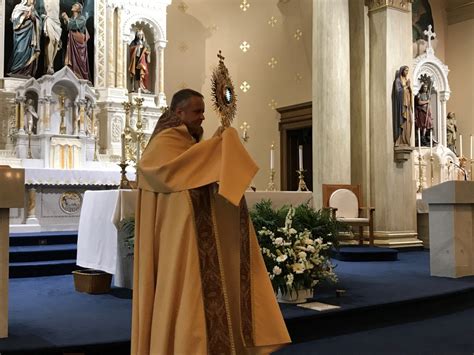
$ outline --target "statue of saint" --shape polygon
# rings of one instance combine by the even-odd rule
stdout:
[[[427,84],[422,84],[420,91],[415,98],[415,128],[420,129],[421,141],[421,146],[429,146],[429,133],[432,128],[432,115],[430,105],[430,94]]]
[[[23,0],[14,7],[11,17],[11,21],[13,24],[13,48],[11,52],[8,68],[8,76],[14,76],[31,77],[35,75],[37,70],[40,51],[41,20],[35,8],[35,0]]]
[[[449,112],[447,116],[446,124],[447,136],[447,147],[456,154],[457,154],[456,150],[457,128],[455,114],[454,112]]]
[[[134,40],[130,43],[129,48],[130,57],[129,74],[132,80],[132,92],[137,92],[139,88],[143,93],[151,93],[148,88],[149,74],[149,64],[151,60],[151,51],[144,34],[143,30],[137,30]]]
[[[86,28],[86,19],[82,14],[83,6],[79,3],[74,3],[71,8],[72,16],[70,19],[64,11],[61,15],[67,27],[68,31],[67,49],[65,59],[65,65],[70,67],[79,79],[83,79],[90,80],[89,75],[89,63],[88,58],[87,41],[90,39],[89,34]]]
[[[35,134],[39,133],[37,132],[39,117],[36,111],[33,99],[30,98],[26,100],[25,107],[25,125],[27,129],[27,132],[31,132],[31,134]]]
[[[392,107],[393,129],[393,133],[395,146],[410,146],[411,132],[413,123],[412,100],[412,90],[410,86],[410,80],[408,77],[408,66],[402,66],[396,73],[395,79],[393,83],[392,96]]]
[[[61,32],[62,34],[61,24],[59,18],[59,1],[50,1],[44,1],[44,7],[45,13],[41,15],[43,22],[43,29],[45,37],[45,72],[48,74],[54,74],[54,61],[58,51],[61,47]]]

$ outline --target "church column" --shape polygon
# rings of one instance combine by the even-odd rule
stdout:
[[[128,48],[128,42],[129,41],[125,40],[123,41],[122,42],[122,46],[124,49],[122,53],[122,70],[124,74],[122,77],[122,87],[128,89],[128,83],[127,81],[129,77],[128,66],[127,67],[129,51]]]
[[[166,99],[164,91],[164,50],[166,45],[165,42],[157,42],[155,45],[156,50],[155,57],[157,58],[158,66],[158,72],[157,79],[155,85],[155,93],[158,93],[158,107],[166,106]]]
[[[370,41],[370,137],[371,202],[375,208],[375,237],[377,245],[386,246],[420,246],[422,242],[416,239],[416,206],[415,181],[413,171],[413,154],[408,154],[408,160],[402,163],[395,161],[392,119],[392,103],[391,94],[396,71],[403,65],[410,65],[412,61],[412,21],[410,0],[397,1],[387,0],[368,0]],[[412,69],[410,66],[410,78]]]
[[[107,25],[106,32],[107,39],[106,43],[107,49],[107,63],[106,67],[107,73],[107,87],[115,87],[115,75],[116,71],[115,64],[115,56],[114,35],[115,31],[114,22],[114,7],[108,5],[106,13],[106,21]]]
[[[322,204],[322,184],[347,184],[351,182],[351,159],[350,94],[350,61],[349,38],[349,0],[313,1],[313,82],[312,86],[313,104],[313,169],[314,203],[316,208],[320,208]]]
[[[51,98],[52,97],[48,96],[44,98],[44,112],[43,117],[44,123],[43,128],[44,126],[44,131],[50,131],[51,127],[51,121],[50,123],[51,117]]]
[[[121,33],[122,9],[117,7],[116,12],[116,19],[115,23],[116,27],[116,37],[117,49],[115,59],[116,57],[116,79],[115,84],[116,82],[116,87],[120,88],[124,88],[124,80],[123,76],[125,75],[125,67],[123,62],[124,54],[124,43],[121,39]]]
[[[449,92],[441,92],[440,95],[440,101],[441,105],[440,109],[440,113],[438,117],[445,118],[438,121],[440,121],[440,125],[438,128],[438,138],[441,144],[445,146],[447,146],[447,135],[446,128],[447,106],[447,101],[449,100],[450,94]]]
[[[18,125],[19,133],[25,133],[25,129],[24,131],[25,125],[24,118],[25,112],[24,107],[25,103],[25,99],[24,97],[18,99],[19,105],[19,123]]]

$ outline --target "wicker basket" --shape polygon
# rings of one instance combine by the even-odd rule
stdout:
[[[88,293],[93,294],[97,294],[108,293],[110,290],[112,275],[105,272],[98,270],[90,269],[81,270],[73,271],[74,279],[74,283],[76,291]]]

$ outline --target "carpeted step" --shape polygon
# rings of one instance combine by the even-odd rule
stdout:
[[[10,246],[41,245],[64,244],[77,243],[77,231],[65,231],[63,232],[51,232],[29,233],[14,233],[10,234],[9,242]]]
[[[41,261],[54,260],[75,259],[77,252],[77,244],[58,244],[56,245],[43,245],[21,246],[16,246],[10,247],[10,262],[24,262]]]
[[[343,261],[394,261],[398,260],[398,251],[395,249],[379,247],[361,246],[352,246],[348,247],[342,247],[338,249],[333,249],[331,252],[331,256],[335,259]]]
[[[61,275],[70,274],[72,271],[82,269],[76,265],[76,259],[69,259],[67,260],[50,260],[46,261],[24,262],[10,262],[9,268],[10,278],[36,277],[41,276]]]

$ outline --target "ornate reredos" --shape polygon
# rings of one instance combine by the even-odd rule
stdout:
[[[428,51],[414,59],[413,66],[413,78],[414,80],[413,85],[414,93],[418,92],[421,86],[420,79],[422,75],[428,75],[432,80],[432,84],[434,89],[443,96],[441,99],[449,100],[449,98],[451,91],[449,86],[448,77],[449,69],[440,59],[436,57],[433,51]]]

